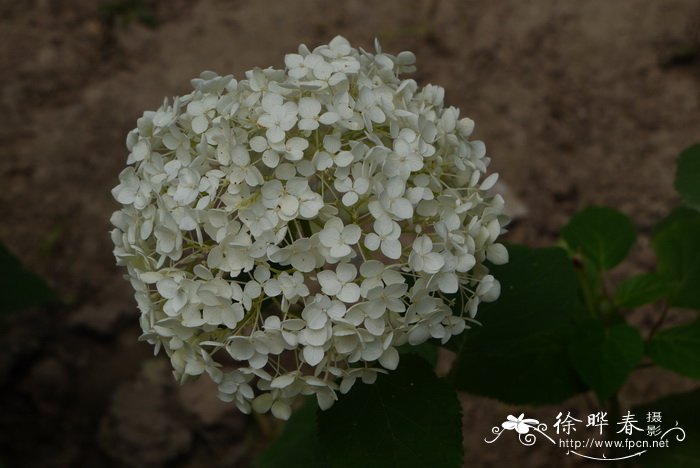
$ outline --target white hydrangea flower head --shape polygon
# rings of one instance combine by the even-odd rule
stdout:
[[[331,406],[339,393],[347,393],[358,378],[371,384],[379,373],[394,370],[399,362],[398,345],[418,345],[432,338],[444,343],[467,328],[480,303],[496,300],[501,288],[484,263],[503,264],[509,259],[505,247],[496,242],[505,225],[502,196],[487,194],[498,176],[486,176],[489,161],[483,143],[469,140],[475,124],[453,107],[444,107],[444,89],[431,85],[420,88],[414,80],[400,78],[402,73],[414,71],[415,58],[411,51],[389,56],[376,45],[376,54],[352,47],[345,38],[339,37],[311,51],[305,46],[285,57],[285,69],[253,69],[240,81],[208,71],[192,81],[193,91],[144,114],[127,137],[128,161],[112,194],[123,207],[112,216],[116,263],[126,266],[141,314],[142,338],[168,354],[178,380],[206,374],[218,384],[220,399],[234,402],[241,411],[272,412],[277,418],[288,419],[292,401],[299,395],[315,395],[322,410]]]

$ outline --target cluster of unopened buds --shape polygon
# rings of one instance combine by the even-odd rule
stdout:
[[[277,418],[288,419],[295,397],[314,394],[324,410],[359,379],[371,384],[379,374],[397,368],[400,345],[419,345],[431,339],[444,343],[464,330],[482,302],[494,301],[501,288],[484,263],[503,264],[509,257],[503,245],[496,242],[504,224],[502,197],[488,194],[498,175],[485,176],[489,162],[482,142],[468,140],[475,124],[453,107],[443,107],[444,89],[430,85],[420,88],[414,80],[398,78],[401,73],[414,71],[415,56],[410,51],[391,56],[376,46],[376,54],[356,49],[340,36],[312,51],[305,46],[285,57],[285,69],[253,69],[240,81],[207,71],[192,81],[193,91],[144,114],[126,140],[130,155],[112,195],[123,207],[112,215],[114,251],[118,264],[125,266],[136,294],[144,340],[168,352],[177,379],[206,374],[218,384],[220,399],[234,402],[241,411],[272,412]]]

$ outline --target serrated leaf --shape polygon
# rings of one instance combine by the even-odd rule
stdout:
[[[684,432],[684,440],[677,440],[683,434],[676,429],[667,434],[668,446],[649,450],[640,457],[637,462],[640,466],[653,468],[662,467],[670,467],[679,468],[700,466],[700,420],[697,416],[700,412],[700,389],[684,393],[672,395],[644,405],[635,407],[631,411],[642,419],[650,412],[660,412],[662,417],[661,425],[664,432],[677,424]]]
[[[596,321],[587,324],[578,330],[569,346],[569,355],[574,366],[584,382],[593,390],[601,401],[605,401],[616,392],[619,387],[624,383],[630,373],[643,357],[644,353],[644,345],[638,330],[624,323],[605,328],[601,323]]]
[[[2,290],[0,293],[0,314],[11,312],[34,306],[41,305],[55,298],[54,294],[42,279],[25,269],[16,257],[15,257],[6,249],[4,245],[0,244],[0,283]]]
[[[324,468],[328,466],[318,438],[317,427],[317,415],[318,407],[314,398],[308,398],[302,407],[293,413],[280,435],[256,460],[256,467],[261,468]]]
[[[615,303],[619,306],[629,308],[633,308],[655,302],[668,295],[670,291],[669,287],[663,278],[655,274],[642,274],[626,279],[617,289],[615,295]]]
[[[647,344],[647,353],[657,365],[674,371],[682,375],[700,380],[700,319],[691,323],[666,329],[656,334]]]
[[[700,210],[700,144],[696,144],[686,149],[679,155],[675,180],[675,187],[683,199],[684,203],[688,206],[696,210]]]
[[[423,468],[429,466],[461,468],[463,461],[461,423],[461,408],[454,389],[445,380],[437,378],[428,364],[416,355],[402,356],[399,368],[385,375],[380,375],[375,383],[370,385],[358,383],[330,409],[319,413],[319,432],[321,442],[328,456],[329,466],[336,468]]]
[[[625,257],[634,243],[636,235],[634,227],[630,219],[625,215],[618,211],[608,207],[594,206],[585,209],[574,215],[562,231],[562,237],[572,251],[579,252],[585,257],[591,260],[599,270],[608,270],[620,263]]]
[[[464,336],[454,371],[454,382],[460,390],[496,398],[512,404],[534,404],[557,403],[586,389],[567,357],[567,346],[572,332],[577,308],[577,281],[570,259],[562,248],[532,249],[520,246],[510,246],[510,263],[492,268],[492,273],[501,283],[501,297],[493,303],[480,305],[477,318],[483,325],[464,332]]]
[[[656,253],[658,259],[657,266],[657,274],[664,279],[670,288],[669,299],[669,304],[673,306],[691,308],[700,310],[700,258],[700,214],[689,210],[678,210],[669,216],[669,218],[661,222],[652,240],[652,246]]]

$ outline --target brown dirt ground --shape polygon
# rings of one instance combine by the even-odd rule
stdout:
[[[418,82],[445,86],[448,100],[477,122],[477,136],[486,141],[495,168],[529,210],[510,234],[510,240],[536,245],[550,244],[571,213],[588,204],[611,204],[631,216],[642,233],[631,260],[616,271],[615,278],[654,266],[647,242],[651,226],[679,202],[671,187],[677,152],[700,139],[698,123],[700,116],[700,4],[695,0],[488,1],[424,0],[379,2],[174,0],[157,2],[153,0],[0,0],[0,214],[0,240],[58,291],[65,305],[27,311],[4,320],[0,361],[0,457],[8,466],[153,467],[246,466],[266,442],[263,425],[218,402],[204,380],[181,388],[171,380],[165,362],[139,341],[135,304],[111,254],[109,216],[117,206],[109,194],[125,161],[124,137],[143,110],[157,108],[163,97],[186,93],[190,79],[205,69],[238,75],[255,66],[281,65],[284,54],[301,42],[314,46],[342,33],[354,44],[370,48],[376,35],[388,51],[414,50],[418,57]],[[573,465],[571,458],[514,444],[488,448],[482,440],[505,415],[520,410],[487,399],[463,395],[466,467]],[[693,385],[663,371],[641,371],[623,391],[623,405],[649,400],[667,391]],[[559,406],[530,410],[544,420],[552,420],[559,410],[594,407],[591,398],[581,397]],[[634,316],[636,323],[648,326],[653,310]]]

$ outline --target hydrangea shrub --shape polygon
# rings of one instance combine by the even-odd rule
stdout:
[[[502,197],[488,194],[498,175],[486,175],[489,162],[483,142],[470,140],[475,123],[444,103],[444,89],[434,85],[421,86],[401,74],[414,71],[415,56],[410,51],[390,56],[377,45],[375,54],[354,48],[343,37],[336,37],[329,44],[284,56],[285,69],[252,69],[243,81],[206,71],[192,81],[193,91],[144,114],[127,137],[128,161],[112,194],[123,207],[112,216],[116,263],[125,266],[136,294],[144,340],[168,352],[177,379],[206,374],[218,384],[220,399],[234,402],[242,412],[268,412],[284,420],[290,416],[290,403],[299,395],[315,395],[322,410],[328,408],[359,379],[370,384],[380,372],[395,370],[398,364],[400,344],[418,345],[432,338],[444,342],[466,330],[480,303],[497,299],[501,288],[484,263],[503,264],[509,259],[505,247],[496,242],[505,222]]]

